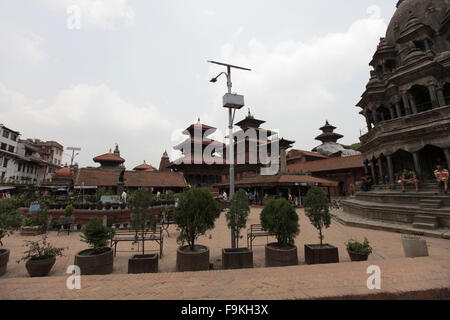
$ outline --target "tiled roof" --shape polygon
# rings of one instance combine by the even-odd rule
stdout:
[[[302,173],[312,172],[331,171],[338,170],[356,168],[360,168],[364,167],[362,155],[353,155],[355,156],[339,157],[334,157],[322,160],[311,161],[300,163],[288,164],[287,168],[289,172],[304,172]]]
[[[184,176],[182,173],[172,172],[135,171],[126,171],[124,175],[124,180],[125,186],[132,187],[186,187]],[[75,183],[76,186],[81,186],[84,181],[84,186],[112,187],[117,185],[121,171],[119,170],[91,169],[83,168],[78,171]]]
[[[158,170],[154,167],[148,164],[144,161],[144,163],[140,165],[135,167],[133,170],[144,170],[154,171]]]
[[[299,150],[295,149],[289,152],[287,157],[287,161],[300,158],[304,156],[314,157],[319,158],[326,159],[329,157],[316,152],[312,152],[303,150]]]

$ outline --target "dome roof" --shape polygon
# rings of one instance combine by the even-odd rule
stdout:
[[[56,171],[55,175],[57,176],[64,177],[72,176],[72,173],[69,167],[64,167],[62,168],[57,171]]]
[[[445,18],[449,5],[449,0],[400,0],[397,5],[397,9],[392,18],[387,29],[386,38],[386,42],[390,45],[395,45],[401,36],[401,32],[411,27],[413,23],[428,26],[436,31],[440,29],[441,25],[441,21]]]
[[[156,168],[146,163],[145,159],[144,162],[144,163],[140,165],[135,167],[133,170],[138,171],[156,171]]]
[[[113,154],[110,149],[110,152],[96,157],[94,158],[93,159],[94,162],[108,162],[117,163],[121,163],[125,162],[125,159],[121,158],[121,157],[114,154]]]

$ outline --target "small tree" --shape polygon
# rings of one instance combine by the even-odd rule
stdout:
[[[262,228],[268,231],[276,237],[277,241],[278,247],[282,248],[294,244],[294,237],[299,234],[300,231],[298,221],[298,216],[294,208],[289,201],[284,198],[280,198],[278,199],[270,199],[266,204],[260,215],[260,219]]]
[[[156,227],[157,220],[153,213],[153,210],[148,210],[151,205],[153,201],[153,197],[151,193],[144,190],[140,189],[131,194],[129,201],[129,205],[132,211],[131,218],[131,227],[136,231],[134,244],[138,242],[140,236],[142,243],[142,255],[144,255],[145,250],[144,246],[145,242],[145,235],[150,229],[155,231]]]
[[[234,231],[234,235],[236,240],[236,244],[239,249],[239,244],[240,233],[241,229],[245,228],[248,216],[250,212],[250,208],[248,203],[248,199],[246,193],[243,189],[239,189],[233,196],[231,200],[229,209],[226,213],[226,218],[229,228]]]
[[[200,188],[196,189],[191,189],[181,197],[178,205],[174,211],[174,220],[180,229],[180,234],[177,239],[178,243],[184,244],[185,240],[188,244],[192,252],[195,248],[195,241],[200,235],[204,235],[207,230],[214,228],[214,222],[220,215],[221,211],[218,204],[214,199],[209,191],[205,188]]]
[[[66,217],[70,217],[72,216],[74,212],[74,208],[72,204],[70,204],[66,206],[64,210],[64,216]]]
[[[322,233],[322,229],[330,227],[331,221],[331,216],[329,212],[329,202],[328,198],[324,192],[320,188],[316,186],[312,186],[305,196],[305,208],[306,214],[315,228],[319,230],[320,247],[324,246],[323,245],[323,241],[324,237]]]
[[[111,228],[107,227],[103,225],[101,220],[97,217],[92,217],[90,222],[85,225],[82,230],[82,241],[88,243],[94,251],[95,254],[99,254],[106,251],[107,246],[108,242],[114,235],[115,231]]]

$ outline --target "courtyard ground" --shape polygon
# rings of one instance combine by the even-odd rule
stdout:
[[[23,237],[17,233],[3,240],[6,248],[12,250],[7,273],[0,278],[0,299],[20,298],[45,298],[54,299],[77,298],[88,299],[109,298],[176,299],[227,298],[246,299],[245,291],[248,299],[263,299],[266,293],[268,299],[277,299],[320,297],[333,297],[333,291],[337,296],[357,294],[365,290],[366,269],[368,265],[374,264],[382,266],[386,272],[390,272],[390,284],[393,290],[402,290],[416,283],[416,288],[434,289],[439,288],[450,288],[450,240],[424,237],[427,241],[430,258],[405,259],[401,242],[402,235],[398,233],[352,227],[343,225],[333,219],[331,227],[324,231],[325,241],[339,248],[340,264],[289,267],[281,268],[264,268],[264,245],[267,238],[257,238],[254,243],[254,264],[256,269],[240,270],[221,270],[221,250],[230,246],[230,232],[226,225],[224,212],[222,213],[213,230],[198,239],[198,243],[209,247],[211,253],[210,260],[214,265],[214,271],[181,273],[175,273],[176,250],[178,246],[176,239],[178,232],[175,226],[170,227],[170,237],[164,236],[164,254],[159,263],[159,273],[151,275],[127,275],[128,260],[133,253],[119,252],[114,262],[114,270],[112,275],[82,277],[91,280],[89,286],[93,291],[83,290],[77,293],[70,293],[65,288],[66,268],[73,263],[75,254],[88,247],[86,243],[80,241],[80,233],[76,232],[69,235],[61,233],[49,232],[49,239],[55,246],[68,248],[64,257],[59,257],[48,278],[34,279],[29,278],[23,262],[18,265],[15,261],[21,257],[24,250],[22,246],[24,239],[37,239],[37,237]],[[300,233],[296,239],[300,265],[304,264],[304,244],[318,243],[318,231],[314,229],[305,215],[303,209],[298,209],[300,228]],[[350,262],[344,243],[351,238],[361,240],[368,238],[374,251],[367,262]],[[242,283],[244,292],[224,295],[222,287],[230,283]],[[252,208],[247,225],[259,223],[260,208]],[[180,285],[190,286],[192,290],[176,289],[175,278]],[[130,244],[119,243],[119,250],[130,250]],[[138,283],[140,279],[146,279],[147,284],[153,283],[151,289]],[[239,244],[246,247],[246,229]],[[149,241],[147,248],[158,250],[157,244]],[[313,280],[313,274],[332,273],[338,278],[322,274]],[[296,278],[304,285],[299,287],[290,281]],[[303,289],[294,294],[296,287]],[[142,293],[138,298],[135,289]],[[309,288],[309,292],[301,291],[305,288]],[[43,289],[49,285],[48,292]],[[165,290],[159,292],[158,287]],[[35,291],[31,290],[34,285]],[[117,295],[122,292],[123,296]]]

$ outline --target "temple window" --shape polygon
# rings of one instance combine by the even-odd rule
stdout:
[[[433,109],[432,108],[432,104],[428,88],[418,85],[414,85],[410,90],[410,92],[414,101],[418,113]]]

